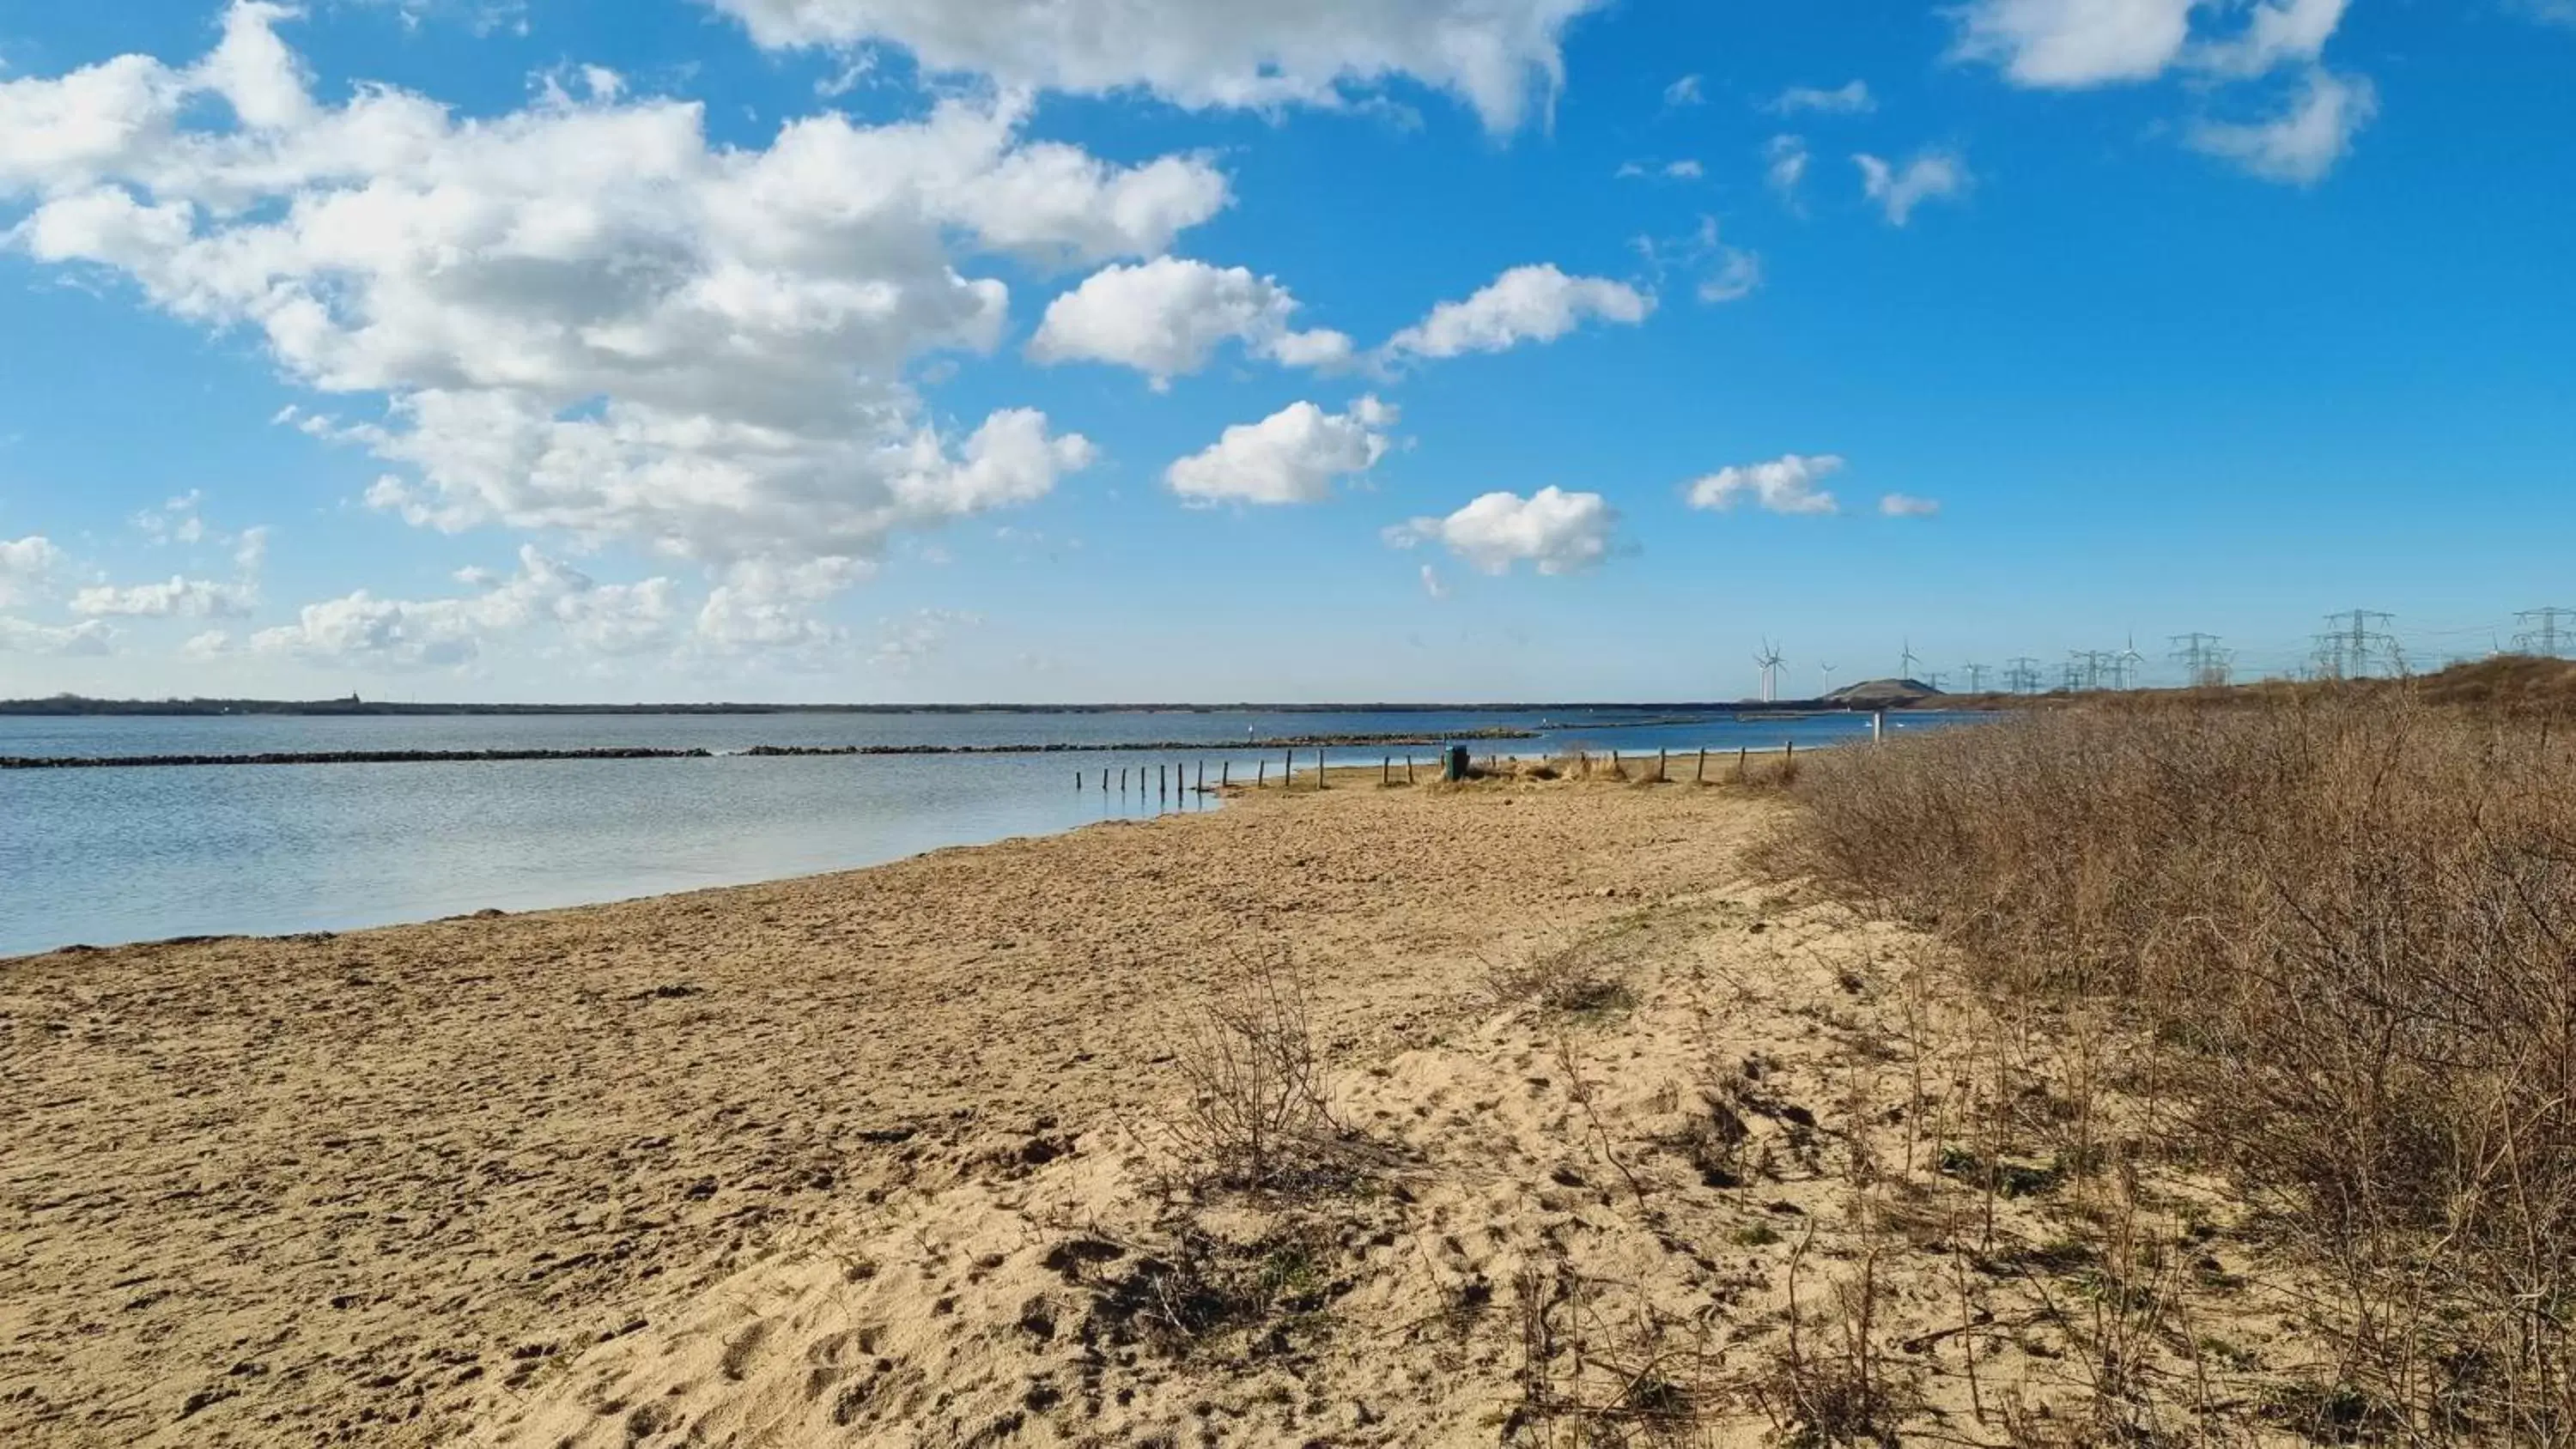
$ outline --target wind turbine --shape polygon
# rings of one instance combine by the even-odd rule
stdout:
[[[1831,682],[1831,677],[1838,667],[1831,663],[1820,663],[1819,667],[1823,680],[1823,694],[1830,695],[1832,691]]]
[[[2134,647],[2134,630],[2129,633],[2123,652],[2118,657],[2117,678],[2119,687],[2125,689],[2131,686],[2130,674],[2133,667],[2144,662],[2142,657]]]
[[[1914,655],[1910,646],[1910,636],[1904,642],[1900,663],[1900,678],[1911,679],[1913,675],[1915,666],[1919,661],[1919,657]]]
[[[1776,702],[1777,672],[1785,660],[1775,645],[1765,639],[1761,652],[1755,656],[1755,661],[1762,671],[1762,700],[1766,703]]]

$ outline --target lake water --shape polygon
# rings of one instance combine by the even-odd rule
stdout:
[[[1100,820],[1216,808],[1210,797],[1117,790],[1117,771],[1203,761],[1212,783],[1226,764],[1242,779],[1280,754],[1243,748],[1247,737],[1406,732],[1438,736],[1500,725],[1540,730],[1541,739],[1471,743],[1476,752],[1531,755],[1575,746],[1640,753],[1826,746],[1867,737],[1867,716],[1738,719],[1718,714],[1677,725],[1663,712],[1358,712],[880,713],[707,716],[0,718],[0,756],[71,756],[622,747],[716,750],[708,759],[0,771],[0,956],[186,935],[286,933],[400,923],[493,908],[515,911],[612,900],[866,866],[940,847],[1060,831]],[[723,753],[757,746],[1016,745],[1198,741],[1195,752],[753,758]],[[1386,748],[1327,750],[1331,764],[1376,764]],[[1904,728],[1932,728],[1961,716],[1907,715]]]

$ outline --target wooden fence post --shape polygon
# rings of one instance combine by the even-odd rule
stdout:
[[[1742,784],[1749,782],[1748,762],[1749,758],[1749,747],[1740,746],[1737,776],[1737,783]]]
[[[1705,784],[1705,767],[1707,755],[1707,748],[1703,746],[1698,749],[1698,757],[1694,780],[1696,784]]]
[[[1230,788],[1230,761],[1221,761],[1220,791]]]
[[[1382,788],[1391,785],[1391,756],[1382,756],[1382,763],[1381,782]]]
[[[1407,765],[1407,785],[1412,786],[1415,782],[1415,763],[1413,758],[1408,752]]]
[[[1257,769],[1256,788],[1266,788],[1266,758],[1257,763]]]
[[[1656,774],[1654,778],[1656,783],[1666,783],[1666,777],[1668,754],[1666,749],[1659,747]]]

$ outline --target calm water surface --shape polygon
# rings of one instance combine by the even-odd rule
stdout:
[[[105,755],[638,746],[738,751],[755,745],[1004,744],[1194,741],[1197,752],[532,762],[0,772],[0,955],[197,934],[270,934],[390,924],[497,907],[515,912],[862,867],[937,848],[1215,805],[1191,793],[1162,798],[1115,788],[1117,770],[1204,761],[1212,782],[1226,763],[1241,777],[1278,754],[1242,748],[1248,736],[1409,731],[1437,735],[1502,724],[1542,730],[1542,739],[1473,745],[1480,752],[1535,754],[1570,745],[1639,752],[1823,746],[1867,736],[1861,715],[1641,725],[1637,714],[1456,713],[983,713],[373,718],[0,718],[0,755]],[[1385,749],[1328,751],[1332,763],[1376,763]],[[1959,716],[1915,715],[1903,727],[1934,728]]]

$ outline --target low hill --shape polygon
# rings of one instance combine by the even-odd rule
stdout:
[[[1909,678],[1885,678],[1858,682],[1827,693],[1820,702],[1825,704],[1864,709],[1917,707],[1935,700],[1947,701],[1941,691],[1923,682]]]

